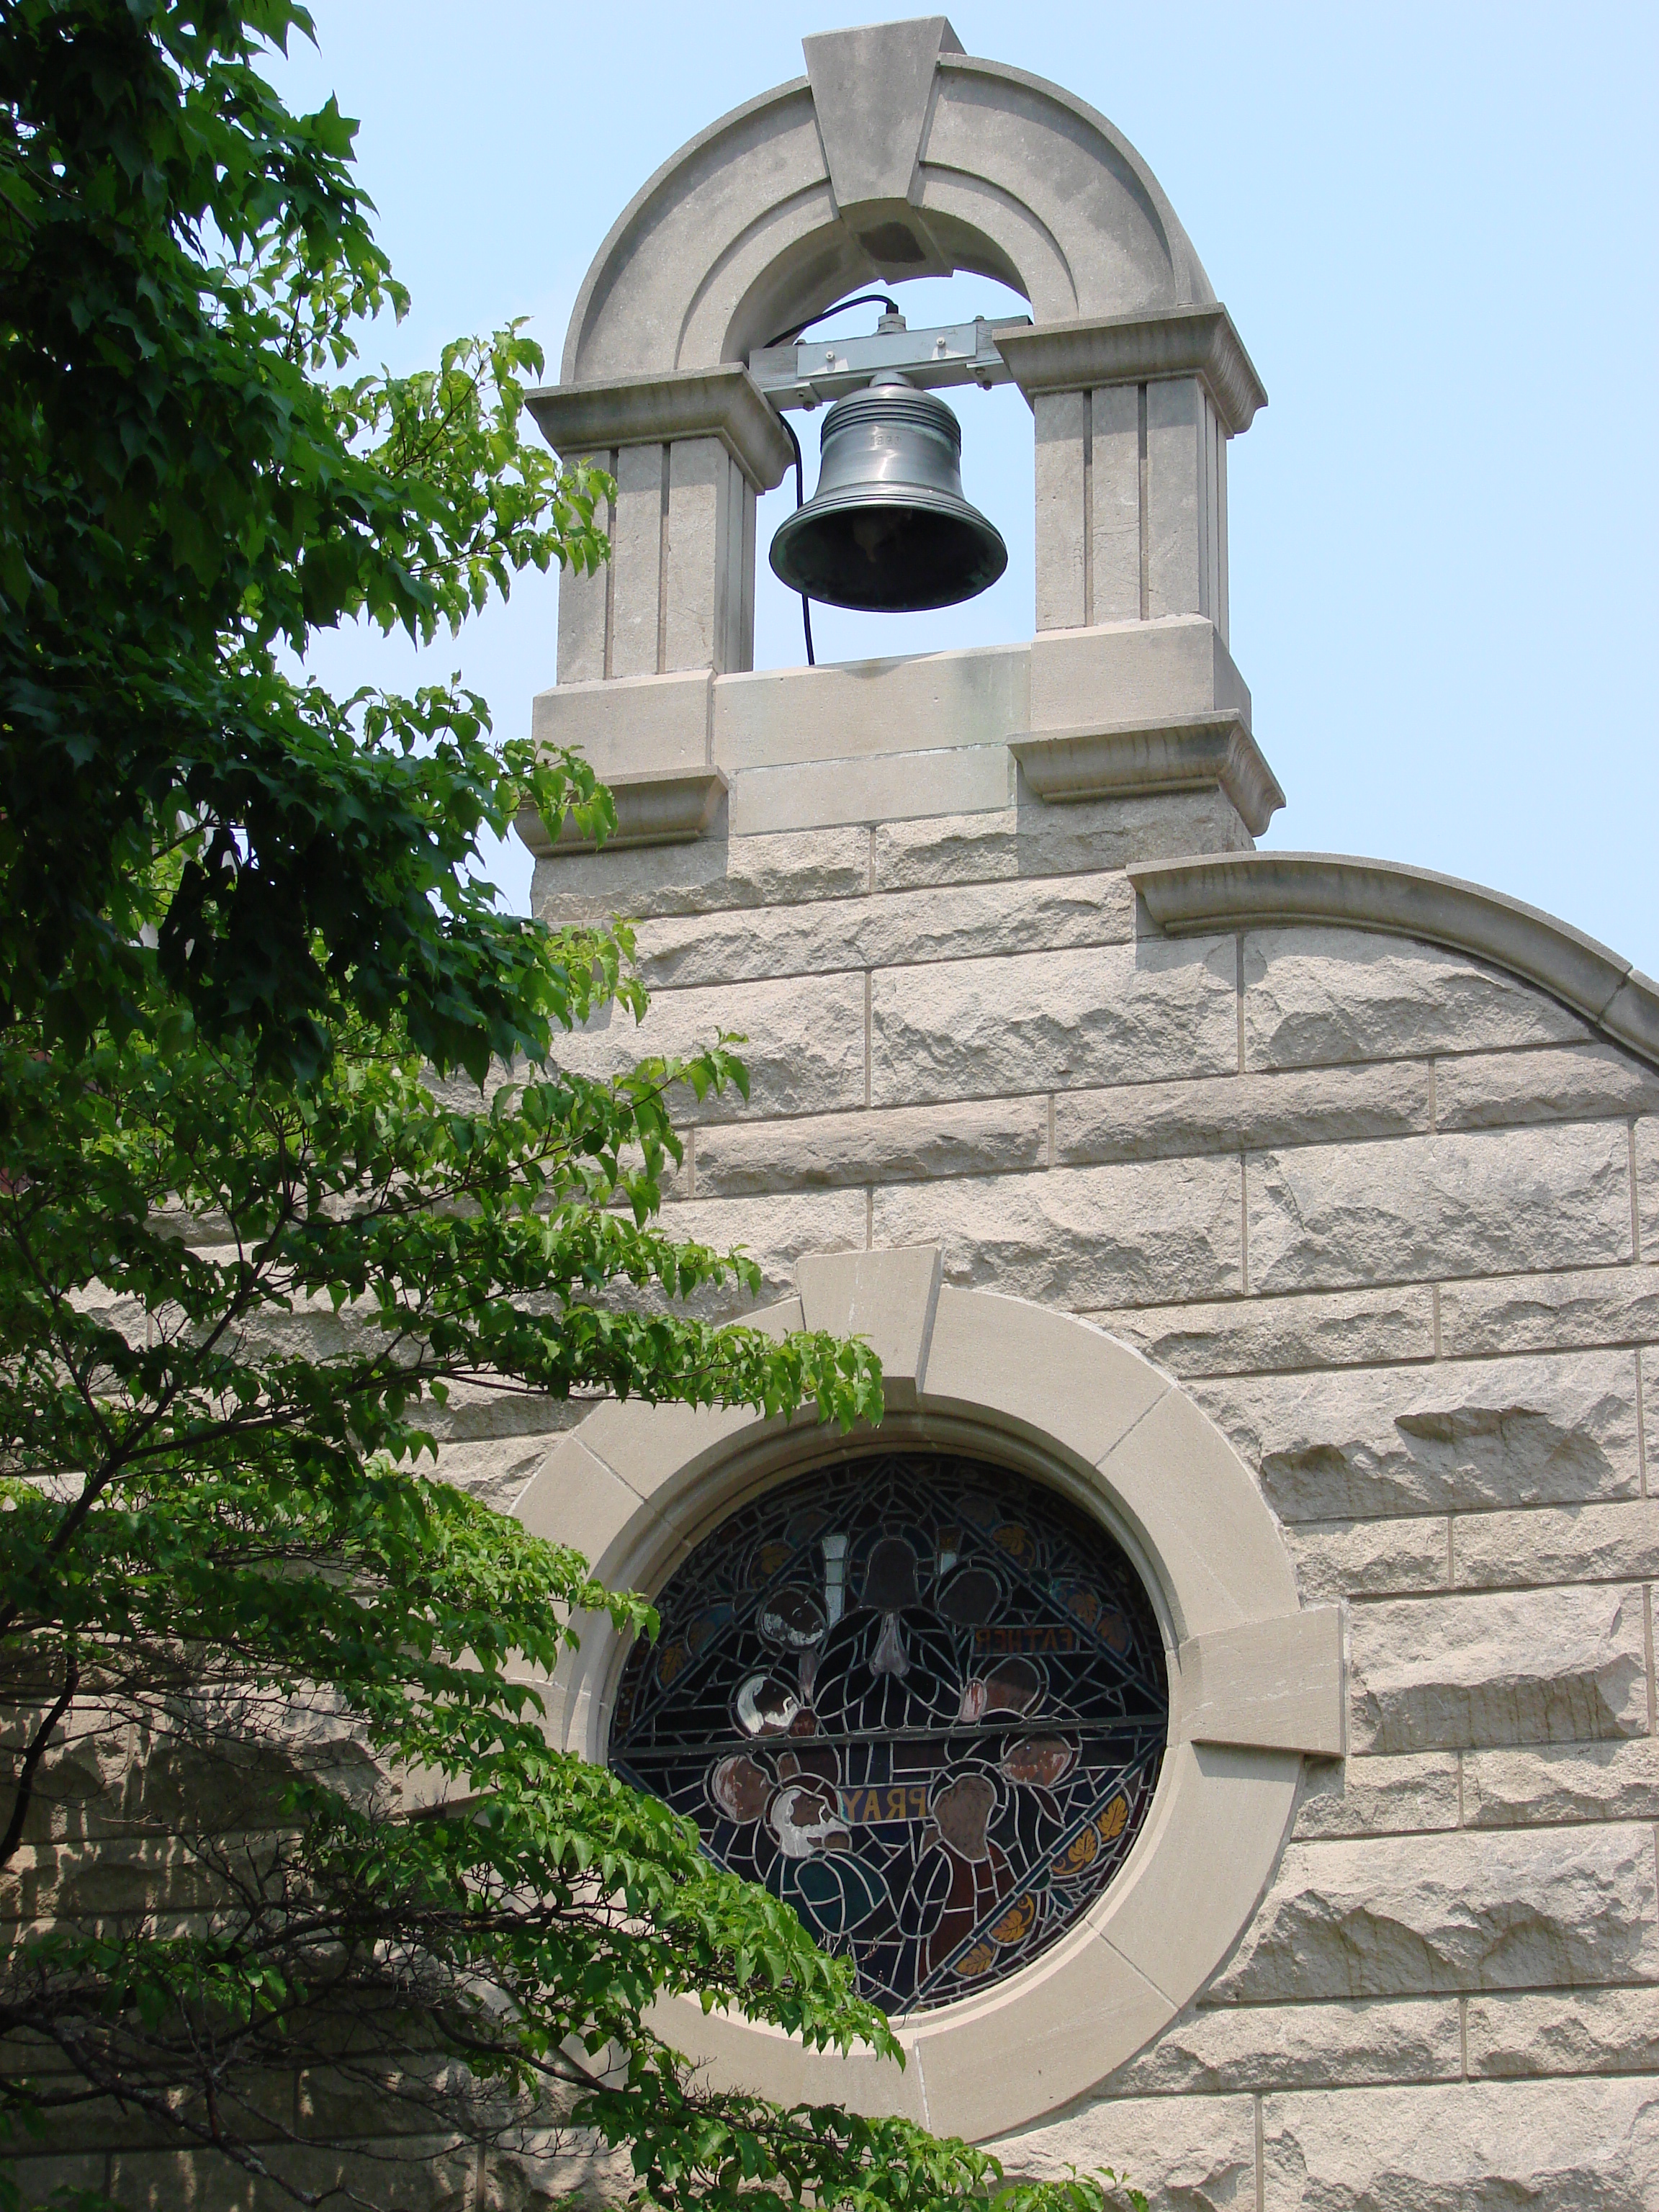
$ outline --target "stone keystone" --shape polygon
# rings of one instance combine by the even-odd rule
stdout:
[[[882,1250],[803,1255],[798,1262],[797,1277],[805,1329],[863,1336],[882,1363],[886,1404],[893,1411],[915,1411],[920,1401],[938,1303],[942,1272],[940,1247],[933,1244]]]
[[[810,37],[803,41],[817,118],[833,192],[842,216],[860,233],[877,231],[874,240],[866,239],[878,261],[921,260],[921,250],[878,235],[885,228],[903,228],[902,211],[915,183],[939,55],[964,52],[945,17],[931,16]]]

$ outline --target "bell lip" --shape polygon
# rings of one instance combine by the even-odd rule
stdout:
[[[919,612],[960,604],[978,596],[1000,580],[1009,563],[1006,544],[997,527],[967,500],[920,488],[890,483],[816,497],[794,511],[775,532],[767,555],[774,575],[788,589],[822,604],[872,612]],[[781,565],[780,552],[787,558],[789,540],[799,534],[798,526],[831,514],[884,507],[939,515],[970,526],[986,545],[1000,556],[990,574],[948,596],[916,600],[905,608],[876,608],[858,600],[830,598],[811,588]]]

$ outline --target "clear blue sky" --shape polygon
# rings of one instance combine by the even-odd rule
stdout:
[[[1112,118],[1157,173],[1255,362],[1272,403],[1230,453],[1232,647],[1255,701],[1255,730],[1290,799],[1265,842],[1402,859],[1481,881],[1551,909],[1659,975],[1659,779],[1656,216],[1659,215],[1659,9],[1651,5],[1110,8],[1030,1],[949,10],[964,47],[1060,81]],[[402,329],[371,332],[370,357],[412,367],[450,336],[527,315],[555,373],[575,289],[611,222],[657,164],[724,109],[801,71],[800,37],[868,16],[784,0],[576,7],[523,0],[313,0],[322,51],[298,50],[283,76],[291,101],[334,92],[361,124],[360,166],[415,309]],[[820,659],[1030,635],[1030,416],[1016,392],[962,396],[967,487],[1010,540],[1009,576],[972,607],[918,618],[820,617]],[[553,585],[538,579],[428,658],[428,676],[459,666],[513,733],[555,672]],[[354,634],[324,644],[317,665],[341,679],[407,681],[414,655]],[[965,277],[906,289],[913,321],[1012,303],[995,286]],[[761,665],[800,658],[796,606],[765,574],[757,628]],[[526,896],[528,860],[509,848],[495,872],[516,904]]]

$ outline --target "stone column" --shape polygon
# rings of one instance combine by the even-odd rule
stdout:
[[[615,477],[617,490],[605,519],[613,558],[598,576],[561,578],[557,674],[561,684],[689,672],[733,672],[752,665],[757,494],[777,484],[793,456],[782,423],[744,368],[734,365],[706,371],[554,387],[531,394],[528,404],[548,441],[568,460],[592,459]]]
[[[1036,627],[1039,631],[1188,615],[1206,617],[1225,644],[1228,632],[1225,461],[1226,439],[1247,428],[1266,396],[1224,308],[1179,309],[1161,316],[1083,320],[1000,333],[999,345],[1036,416]]]

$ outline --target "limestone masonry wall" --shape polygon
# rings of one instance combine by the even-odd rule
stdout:
[[[1533,986],[1453,951],[1369,931],[1300,927],[1164,939],[1114,859],[1222,844],[1168,799],[778,835],[542,862],[535,901],[549,919],[634,913],[652,1014],[573,1039],[568,1060],[597,1073],[646,1050],[742,1030],[754,1097],[691,1107],[675,1231],[750,1248],[781,1297],[800,1252],[939,1241],[946,1277],[1087,1315],[1178,1376],[1255,1470],[1295,1556],[1304,1603],[1348,1603],[1351,1757],[1308,1765],[1292,1838],[1244,1940],[1198,2005],[1088,2100],[999,2146],[1013,2171],[1126,2165],[1169,2206],[1650,2207],[1659,2201],[1659,1771],[1653,1624],[1659,1507],[1650,1496],[1650,1392],[1659,1340],[1659,1075]]]

